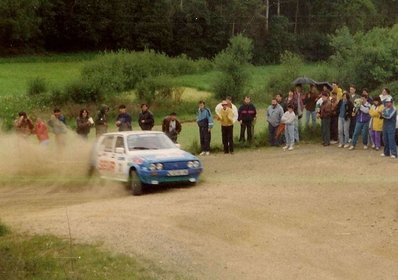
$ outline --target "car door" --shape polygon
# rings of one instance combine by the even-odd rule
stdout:
[[[127,162],[127,158],[126,141],[125,141],[123,136],[120,135],[116,137],[115,141],[113,157],[115,164],[115,178],[122,181],[126,181],[128,179]]]
[[[97,169],[101,176],[108,177],[113,177],[113,175],[115,171],[115,161],[116,160],[112,159],[114,152],[113,153],[114,147],[114,143],[115,139],[114,135],[106,135],[101,142],[98,149],[97,159]]]

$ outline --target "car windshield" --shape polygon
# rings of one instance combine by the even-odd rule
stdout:
[[[154,134],[150,133],[152,134],[143,134],[129,135],[127,138],[128,149],[131,150],[139,150],[160,149],[167,149],[176,148],[175,144],[165,135],[163,134]]]

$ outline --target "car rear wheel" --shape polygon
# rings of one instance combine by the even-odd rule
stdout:
[[[135,170],[131,170],[130,173],[130,187],[133,195],[141,195],[143,190],[143,185],[136,171]]]

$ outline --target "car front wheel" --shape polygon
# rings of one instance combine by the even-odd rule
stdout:
[[[133,195],[141,195],[142,193],[143,185],[136,171],[135,170],[131,170],[130,173],[130,187]]]

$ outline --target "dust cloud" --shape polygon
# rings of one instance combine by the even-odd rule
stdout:
[[[76,134],[75,132],[70,130],[65,136],[65,145],[61,147],[57,147],[53,135],[50,135],[50,140],[48,146],[41,146],[34,135],[26,137],[12,133],[0,133],[0,186],[5,187],[16,188],[21,187],[33,189],[44,188],[48,191],[60,192],[67,191],[74,192],[83,191],[98,191],[99,186],[103,192],[105,185],[114,185],[116,184],[102,181],[97,178],[89,178],[88,173],[89,168],[90,156],[95,140],[94,138],[88,139],[84,139]],[[124,189],[118,183],[118,188]]]

